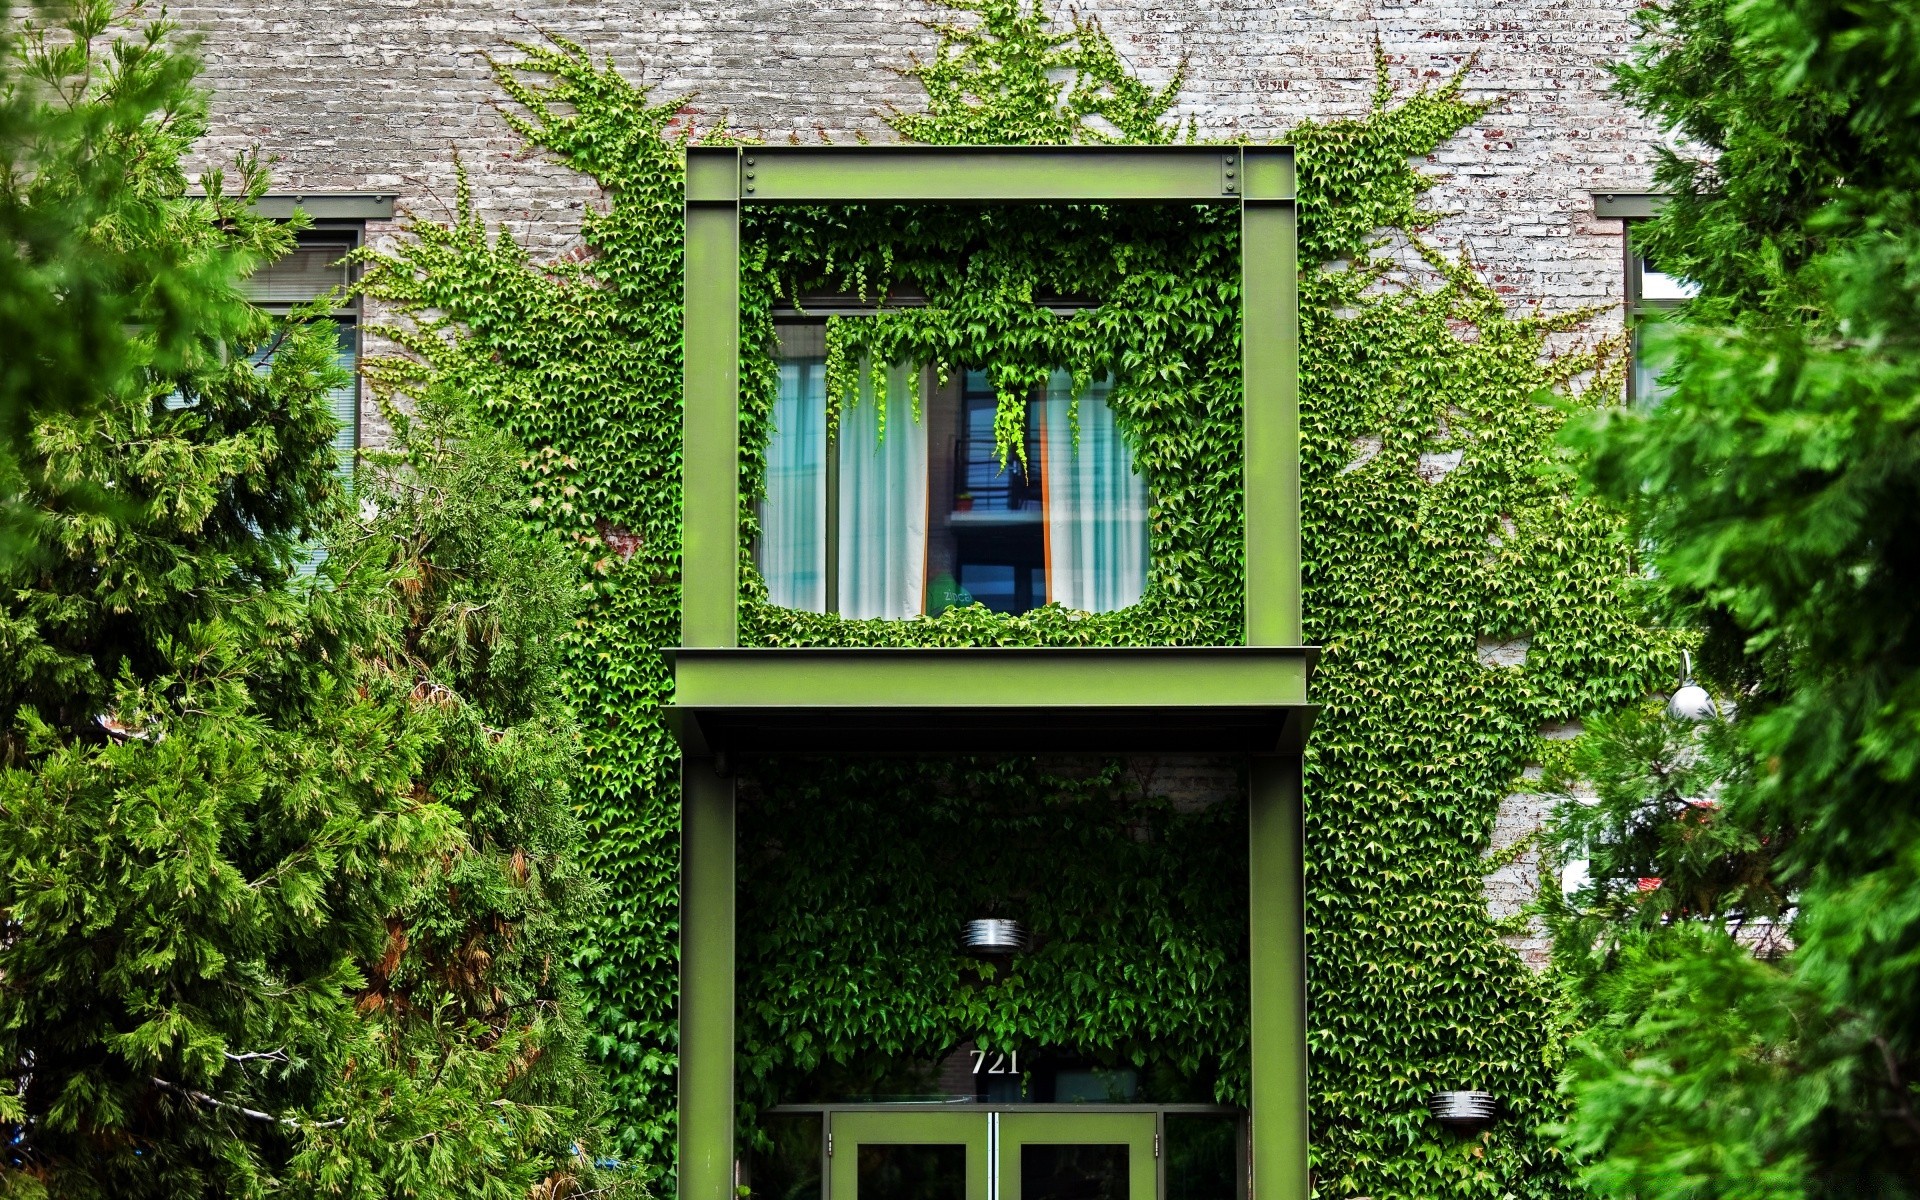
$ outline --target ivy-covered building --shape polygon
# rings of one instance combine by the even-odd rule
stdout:
[[[1570,1179],[1546,1135],[1564,1030],[1535,912],[1557,895],[1528,839],[1545,806],[1528,782],[1584,713],[1642,693],[1667,657],[1627,600],[1631,558],[1614,522],[1552,469],[1566,409],[1646,392],[1624,324],[1673,284],[1626,252],[1655,140],[1606,90],[1633,28],[1625,2],[1286,7],[1106,0],[1050,16],[1011,0],[956,5],[550,4],[435,0],[309,8],[190,2],[173,14],[203,32],[216,113],[208,163],[255,144],[276,160],[273,211],[311,217],[301,253],[260,278],[261,299],[288,304],[354,279],[337,319],[365,382],[340,398],[344,449],[381,444],[383,402],[437,388],[471,396],[521,439],[539,494],[531,520],[577,547],[589,605],[570,642],[569,688],[590,742],[575,792],[612,902],[578,955],[625,1154],[676,1170],[683,1195],[840,1200],[1221,1200],[1307,1196],[1309,1159],[1322,1196],[1564,1195]],[[1441,1124],[1428,1101],[1448,1090],[1490,1094],[1491,1120]]]

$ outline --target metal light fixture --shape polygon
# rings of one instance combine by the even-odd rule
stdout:
[[[975,919],[965,923],[962,935],[962,945],[967,953],[980,957],[990,957],[1012,955],[1025,951],[1030,943],[1029,933],[1019,922],[1006,919]]]
[[[1491,1123],[1497,1117],[1497,1102],[1489,1092],[1475,1090],[1436,1091],[1429,1098],[1429,1109],[1435,1120],[1446,1127],[1469,1131]]]
[[[1666,710],[1668,716],[1676,720],[1697,722],[1718,718],[1718,709],[1709,693],[1692,679],[1690,654],[1683,650],[1681,654],[1682,663],[1681,684],[1672,696]]]

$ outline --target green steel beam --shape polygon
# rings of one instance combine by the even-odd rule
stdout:
[[[1239,147],[1109,147],[1087,146],[933,147],[891,145],[855,147],[748,147],[740,150],[739,200],[748,203],[1018,203],[1023,202],[1238,203],[1242,152]]]
[[[965,649],[789,649],[681,650],[676,653],[674,707],[682,709],[983,708],[1077,708],[1081,709],[1298,707],[1305,705],[1312,652],[1301,648],[1065,648],[986,647]]]
[[[737,643],[738,553],[739,508],[738,503],[739,224],[737,203],[694,199],[697,193],[710,192],[716,164],[712,155],[689,154],[689,200],[686,207],[683,358],[682,639],[686,646],[725,647]]]
[[[1311,1192],[1308,1169],[1307,1013],[1304,923],[1301,761],[1296,755],[1252,757],[1250,776],[1249,867],[1250,923],[1250,1105],[1252,1194],[1260,1200],[1308,1200]]]
[[[1300,511],[1298,373],[1299,354],[1296,213],[1293,202],[1257,200],[1250,195],[1242,210],[1242,277],[1244,574],[1246,639],[1249,646],[1297,646],[1303,639],[1300,591]],[[1269,191],[1290,191],[1291,158],[1275,159],[1251,149],[1247,153],[1251,183]]]
[[[734,1200],[735,838],[735,802],[733,780],[720,775],[712,758],[687,757],[682,762],[682,855],[680,951],[678,1179],[678,1200]]]

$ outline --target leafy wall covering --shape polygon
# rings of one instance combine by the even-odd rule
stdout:
[[[1370,113],[1293,130],[1301,181],[1305,581],[1308,640],[1322,645],[1307,810],[1315,1159],[1326,1195],[1560,1196],[1569,1179],[1532,1127],[1551,1116],[1560,1042],[1551,981],[1528,973],[1487,915],[1481,887],[1494,812],[1536,750],[1540,727],[1643,693],[1662,649],[1635,621],[1628,554],[1612,516],[1571,495],[1549,449],[1567,410],[1618,394],[1612,344],[1554,357],[1547,341],[1592,316],[1512,316],[1474,270],[1424,247],[1426,177],[1410,166],[1479,116],[1461,82],[1396,98],[1384,68]],[[786,763],[753,790],[742,819],[741,1097],[761,1104],[824,1072],[855,1082],[967,1039],[1137,1063],[1159,1093],[1245,1098],[1241,808],[1178,811],[1135,763]],[[602,185],[608,204],[587,218],[585,261],[537,262],[482,223],[465,193],[450,225],[419,221],[363,286],[409,316],[396,333],[414,357],[375,365],[376,383],[407,395],[438,389],[472,398],[522,440],[539,493],[533,520],[577,545],[588,605],[572,637],[570,686],[586,733],[585,815],[612,901],[580,958],[629,1153],[665,1165],[672,1142],[677,800],[674,749],[659,717],[672,683],[660,650],[677,642],[680,202],[686,121],[577,46],[533,44],[497,72],[524,138]],[[910,277],[934,302],[916,314],[841,323],[833,335],[843,364],[874,348],[957,364],[992,342],[1010,394],[1037,368],[1066,361],[1115,372],[1116,406],[1151,480],[1153,569],[1148,596],[1120,614],[948,612],[936,620],[888,625],[773,609],[749,571],[741,634],[757,644],[1207,643],[1238,627],[1238,535],[1236,237],[1232,223],[1204,213],[1027,210],[1009,217],[838,209],[753,215],[743,245],[743,439],[761,449],[773,378],[765,334],[775,297],[824,285],[866,288]],[[956,0],[934,56],[912,68],[928,107],[890,117],[899,135],[929,142],[1163,141],[1194,134],[1166,121],[1179,84],[1155,92],[1132,78],[1097,25],[1053,22],[1016,0]],[[1053,937],[1011,975],[991,978],[951,953],[956,904],[1012,895]],[[1437,1086],[1488,1088],[1513,1114],[1477,1139],[1444,1134],[1424,1114],[1424,1096]],[[1032,305],[1047,289],[1100,295],[1102,308],[1064,321]],[[1479,638],[1532,638],[1524,665],[1492,669],[1475,655]],[[900,856],[915,838],[952,847],[936,871]],[[1088,253],[1077,236],[1096,222],[1115,254]],[[942,266],[962,241],[975,251],[966,270]],[[749,491],[763,464],[744,455]]]

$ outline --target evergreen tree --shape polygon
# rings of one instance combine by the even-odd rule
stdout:
[[[579,938],[602,897],[582,863],[583,836],[567,782],[577,771],[578,734],[555,678],[578,605],[576,560],[555,539],[531,528],[523,462],[512,442],[470,411],[464,398],[428,389],[411,415],[389,408],[395,450],[373,456],[377,469],[363,490],[367,514],[333,542],[333,559],[386,580],[379,613],[395,637],[362,663],[362,684],[403,708],[422,752],[413,765],[414,788],[460,817],[462,836],[385,925],[385,942],[357,1002],[372,1024],[375,1051],[346,1083],[348,1123],[312,1135],[294,1165],[295,1179],[342,1196],[444,1195],[552,1198],[611,1194],[632,1181],[594,1155],[604,1136],[595,1078],[587,1066],[577,982],[570,969]]]
[[[1621,74],[1625,93],[1699,147],[1698,155],[1667,155],[1658,176],[1679,194],[1643,238],[1661,268],[1700,281],[1703,293],[1659,337],[1674,393],[1653,411],[1613,411],[1571,434],[1591,485],[1628,508],[1651,556],[1648,587],[1676,622],[1703,631],[1703,662],[1732,720],[1684,727],[1644,712],[1598,721],[1572,768],[1596,783],[1597,800],[1564,806],[1562,857],[1590,853],[1595,880],[1557,930],[1571,997],[1591,1023],[1566,1080],[1575,1107],[1563,1133],[1597,1192],[1641,1197],[1911,1195],[1920,1192],[1920,614],[1920,145],[1920,10],[1909,0],[1679,0],[1645,12],[1641,52]],[[1755,937],[1777,921],[1785,936]]]
[[[564,1196],[618,1182],[592,1163],[594,1090],[584,1067],[567,964],[583,907],[593,899],[566,793],[575,730],[549,685],[557,630],[570,619],[569,565],[524,531],[525,493],[510,449],[434,412],[350,506],[337,478],[325,394],[336,381],[331,324],[272,320],[243,301],[238,280],[290,247],[290,232],[250,214],[266,177],[243,161],[236,194],[205,178],[209,200],[186,199],[181,155],[203,131],[193,57],[162,23],[114,36],[105,3],[67,6],[54,30],[1,26],[7,134],[33,126],[0,186],[24,229],[73,196],[67,240],[13,243],[1,304],[20,317],[30,372],[8,353],[7,521],[14,540],[0,573],[0,1195],[71,1197],[250,1196],[285,1190],[371,1196]],[[37,325],[89,321],[108,312],[113,345],[52,387],[64,334]],[[87,294],[49,254],[63,244],[106,261]]]

